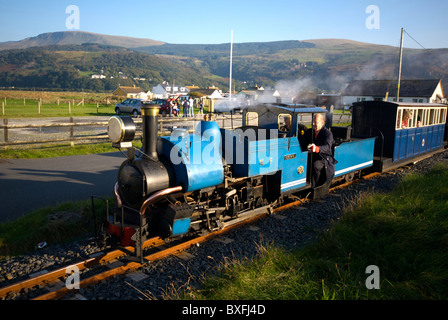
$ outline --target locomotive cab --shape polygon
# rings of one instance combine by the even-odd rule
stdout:
[[[243,154],[249,153],[248,158],[257,150],[263,155],[265,151],[269,147],[260,147],[260,138],[255,142],[250,141],[248,132],[250,128],[257,128],[258,131],[266,131],[265,137],[267,141],[264,145],[269,146],[270,155],[274,155],[269,158],[270,162],[276,165],[271,167],[271,172],[265,172],[269,193],[275,197],[279,197],[296,193],[302,190],[306,190],[310,188],[311,184],[310,180],[311,174],[309,170],[313,155],[307,149],[302,139],[307,129],[311,127],[313,115],[317,113],[325,114],[327,110],[313,106],[301,105],[287,105],[283,104],[273,105],[268,104],[245,109],[243,112],[243,127],[236,130],[243,130],[244,136],[247,140],[247,149]],[[243,166],[235,165],[235,172],[239,175],[250,175],[252,171],[256,172],[257,169],[264,160],[258,153],[256,159],[262,159],[253,163],[253,168],[250,167],[250,163]]]

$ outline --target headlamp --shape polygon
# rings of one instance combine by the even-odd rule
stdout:
[[[136,130],[135,124],[131,117],[126,117],[114,116],[109,119],[107,130],[109,138],[113,143],[113,147],[132,147],[132,141],[134,138]]]

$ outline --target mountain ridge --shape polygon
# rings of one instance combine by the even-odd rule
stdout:
[[[17,49],[26,49],[32,47],[55,45],[65,45],[69,44],[74,45],[78,45],[86,43],[95,43],[103,45],[120,46],[118,47],[132,48],[141,47],[143,43],[146,46],[155,46],[162,45],[165,43],[160,41],[149,39],[121,36],[107,35],[81,31],[61,31],[57,32],[42,33],[36,36],[17,41],[0,42],[0,50]]]
[[[109,35],[89,32],[85,31],[58,31],[44,33],[16,41],[12,41],[0,42],[0,50],[17,49],[25,49],[30,47],[54,45],[59,45],[93,43],[104,45],[118,46],[130,49],[146,47],[167,45],[172,46],[208,46],[210,47],[228,45],[231,43],[205,44],[183,44],[171,43],[145,38],[140,38],[124,36]],[[374,44],[347,39],[335,39],[329,38],[327,39],[291,40],[234,43],[234,45],[250,45],[266,43],[299,43],[317,46],[332,46],[344,44],[348,44],[380,46],[390,47],[391,46]]]

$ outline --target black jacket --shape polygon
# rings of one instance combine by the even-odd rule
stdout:
[[[334,140],[333,135],[331,131],[325,127],[322,127],[317,137],[315,139],[313,135],[314,133],[312,129],[308,129],[300,140],[301,145],[303,150],[306,150],[307,146],[313,143],[320,148],[319,154],[313,153],[313,161],[320,160],[324,161],[326,177],[326,181],[329,182],[333,179],[335,172],[335,165],[337,162],[333,155],[333,146]]]

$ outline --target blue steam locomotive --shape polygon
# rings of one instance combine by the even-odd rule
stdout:
[[[142,149],[132,147],[136,126],[130,117],[113,116],[109,121],[108,134],[116,148],[127,148],[127,158],[120,167],[115,187],[116,209],[112,218],[105,222],[105,233],[120,246],[134,246],[136,255],[142,260],[142,243],[152,237],[170,238],[219,230],[237,222],[260,213],[269,213],[273,207],[280,205],[292,197],[302,194],[316,199],[328,193],[330,181],[324,181],[315,186],[311,185],[311,169],[314,155],[302,141],[305,131],[310,129],[314,115],[321,114],[331,122],[332,115],[324,109],[312,106],[282,105],[258,105],[245,109],[242,114],[242,126],[233,130],[221,129],[215,121],[201,121],[191,135],[186,129],[175,129],[170,136],[158,137],[158,105],[149,104],[142,107]],[[382,171],[443,148],[446,144],[446,105],[425,105],[413,106],[412,120],[404,120],[405,112],[410,106],[397,103],[369,102],[355,104],[353,110],[352,127],[331,127],[334,140],[332,152],[336,161],[333,180],[351,180],[357,174],[366,169]],[[408,121],[407,128],[401,125],[403,121]]]

